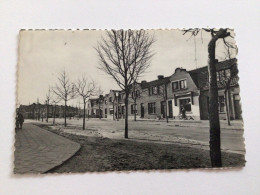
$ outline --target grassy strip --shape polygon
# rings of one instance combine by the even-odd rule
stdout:
[[[116,140],[105,138],[81,136],[64,133],[57,130],[52,130],[47,125],[37,124],[42,127],[63,136],[73,141],[80,143],[82,147],[73,157],[60,166],[50,171],[50,172],[55,173],[73,172],[114,171],[145,170],[159,169],[161,170],[165,169],[196,168],[211,168],[210,164],[209,151],[187,147],[175,144],[163,144],[144,142],[139,142],[131,140]],[[245,165],[245,159],[244,155],[223,152],[222,155],[223,163],[223,167],[241,167]]]

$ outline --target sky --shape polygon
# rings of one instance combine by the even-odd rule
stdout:
[[[17,97],[17,104],[28,105],[26,104],[37,102],[37,98],[42,104],[45,100],[49,87],[53,87],[57,81],[57,77],[60,72],[64,70],[68,73],[71,81],[75,81],[84,74],[88,77],[92,79],[101,87],[105,95],[111,89],[119,89],[115,81],[105,73],[98,69],[98,59],[97,54],[94,48],[101,39],[101,37],[106,37],[106,32],[101,30],[29,30],[27,31],[21,31],[19,37],[18,62]],[[195,37],[191,37],[189,33],[183,35],[183,31],[179,30],[147,30],[148,34],[155,37],[155,42],[151,48],[155,54],[151,60],[151,64],[149,68],[139,81],[144,80],[151,81],[157,79],[158,75],[170,76],[174,72],[176,68],[181,67],[188,70],[207,65],[208,56],[207,47],[211,37],[209,33],[202,31]],[[217,58],[221,61],[225,58],[223,40],[217,41],[216,54]],[[77,106],[80,99],[75,99],[68,102],[68,105]],[[229,38],[229,41],[234,42],[233,38]]]

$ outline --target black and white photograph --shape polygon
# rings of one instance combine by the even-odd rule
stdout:
[[[237,58],[238,50],[235,29],[229,28],[187,28],[183,29],[170,29],[146,30],[142,29],[92,30],[20,30],[18,41],[18,55],[15,120],[15,129],[14,174],[80,173],[93,172],[170,170],[177,169],[204,169],[240,168],[246,165],[245,154],[244,129],[239,80],[239,69],[242,65]]]

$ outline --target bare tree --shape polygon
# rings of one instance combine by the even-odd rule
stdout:
[[[82,98],[83,102],[83,130],[85,129],[85,125],[86,111],[86,105],[89,98],[90,97],[94,95],[95,95],[95,85],[94,81],[89,81],[85,75],[83,75],[80,79],[79,78],[75,84],[74,83],[76,93]]]
[[[225,38],[230,37],[232,37],[229,29],[201,29],[195,28],[197,29],[190,29],[184,30],[183,34],[190,33],[191,33],[191,36],[197,36],[200,31],[203,30],[211,34],[211,39],[208,44],[208,55],[209,89],[209,112],[210,134],[210,154],[212,167],[222,167],[221,151],[220,130],[220,126],[218,106],[218,89],[216,73],[216,65],[215,67],[216,61],[216,42],[219,40],[223,40],[223,42],[226,46],[230,46],[230,43],[225,40]]]
[[[128,30],[127,31],[121,30],[113,30],[107,32],[107,40],[102,36],[102,42],[99,42],[96,50],[98,54],[100,64],[99,68],[112,77],[116,82],[120,88],[124,91],[125,95],[125,106],[126,110],[125,121],[125,138],[128,138],[128,99],[130,91],[130,86],[134,81],[137,78],[148,68],[150,64],[150,60],[153,55],[151,51],[151,47],[154,42],[154,38],[148,35],[148,33],[143,30],[136,31]]]
[[[97,97],[98,95],[98,101],[99,115],[99,119],[101,119],[102,112],[101,111],[101,104],[103,101],[103,91],[100,86],[96,92]]]
[[[53,89],[54,94],[57,95],[60,99],[64,101],[64,125],[66,128],[67,124],[66,118],[67,110],[67,102],[72,99],[74,98],[74,86],[70,81],[69,77],[64,70],[64,71],[61,72],[58,77],[58,83]]]
[[[50,86],[46,95],[46,102],[45,100],[46,106],[46,121],[48,124],[48,119],[49,115],[48,117],[49,111],[49,106],[51,98],[51,91]]]
[[[236,59],[232,59],[232,51],[230,51],[234,49],[237,50],[236,46],[231,46],[225,46],[226,52],[224,52],[225,56],[225,58],[229,64],[230,69],[222,70],[222,73],[219,73],[218,78],[219,78],[219,82],[222,87],[224,87],[225,101],[227,118],[228,122],[228,125],[232,125],[230,123],[230,105],[231,99],[230,90],[232,82],[235,79],[237,79],[238,70],[237,68],[237,64],[235,60]]]
[[[134,121],[136,121],[137,103],[136,104],[137,100],[139,94],[140,95],[139,93],[138,95],[137,88],[137,82],[135,79],[132,85],[132,95],[131,96],[134,102]],[[138,92],[140,93],[140,91]]]
[[[57,104],[62,100],[57,96],[52,95],[50,101],[51,106],[52,104],[52,113],[53,121],[53,125],[55,125],[56,113],[57,108]]]

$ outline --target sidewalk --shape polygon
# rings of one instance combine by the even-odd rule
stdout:
[[[22,130],[20,129],[16,130],[15,141],[14,164],[14,174],[37,173],[44,173],[49,170],[61,164],[68,159],[74,155],[80,148],[80,144],[71,141],[65,138],[50,132],[34,125],[27,123],[25,123]]]

